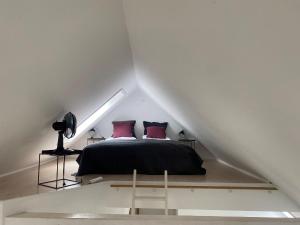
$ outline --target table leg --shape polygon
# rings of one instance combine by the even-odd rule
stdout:
[[[58,166],[59,160],[59,156],[57,156],[57,165],[56,178],[56,190],[58,186]]]
[[[66,157],[64,154],[63,159],[63,186],[65,186],[65,157]]]

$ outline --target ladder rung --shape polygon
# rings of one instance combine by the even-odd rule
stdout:
[[[161,200],[165,201],[166,199],[166,197],[164,196],[135,196],[136,201],[138,199],[142,199],[157,200]]]

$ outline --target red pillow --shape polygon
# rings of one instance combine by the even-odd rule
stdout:
[[[122,137],[133,137],[132,128],[131,124],[127,123],[117,123],[113,124],[113,135],[111,135],[115,138]]]
[[[129,124],[131,127],[132,136],[129,137],[136,137],[134,128],[135,126],[136,121],[134,120],[128,120],[126,121],[113,121],[112,123],[114,128],[115,125],[124,124]],[[113,135],[112,136],[113,138]]]
[[[166,128],[164,127],[153,126],[149,126],[148,128],[147,126],[147,138],[152,138],[165,139],[166,137]]]

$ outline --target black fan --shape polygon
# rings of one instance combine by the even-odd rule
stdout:
[[[58,131],[58,136],[57,149],[53,150],[48,150],[42,152],[47,153],[46,152],[54,155],[62,155],[67,154],[72,150],[67,150],[64,148],[63,141],[63,136],[64,136],[69,139],[73,137],[75,135],[77,126],[77,121],[75,115],[70,112],[64,116],[64,118],[62,122],[54,122],[52,126],[54,130]]]

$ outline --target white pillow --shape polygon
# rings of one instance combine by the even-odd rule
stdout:
[[[105,139],[107,140],[106,141],[122,140],[136,140],[136,138],[134,137],[120,137],[116,138],[110,137]]]
[[[143,139],[156,140],[172,140],[168,137],[164,138],[166,139],[154,138],[148,138],[147,135],[143,135]]]

